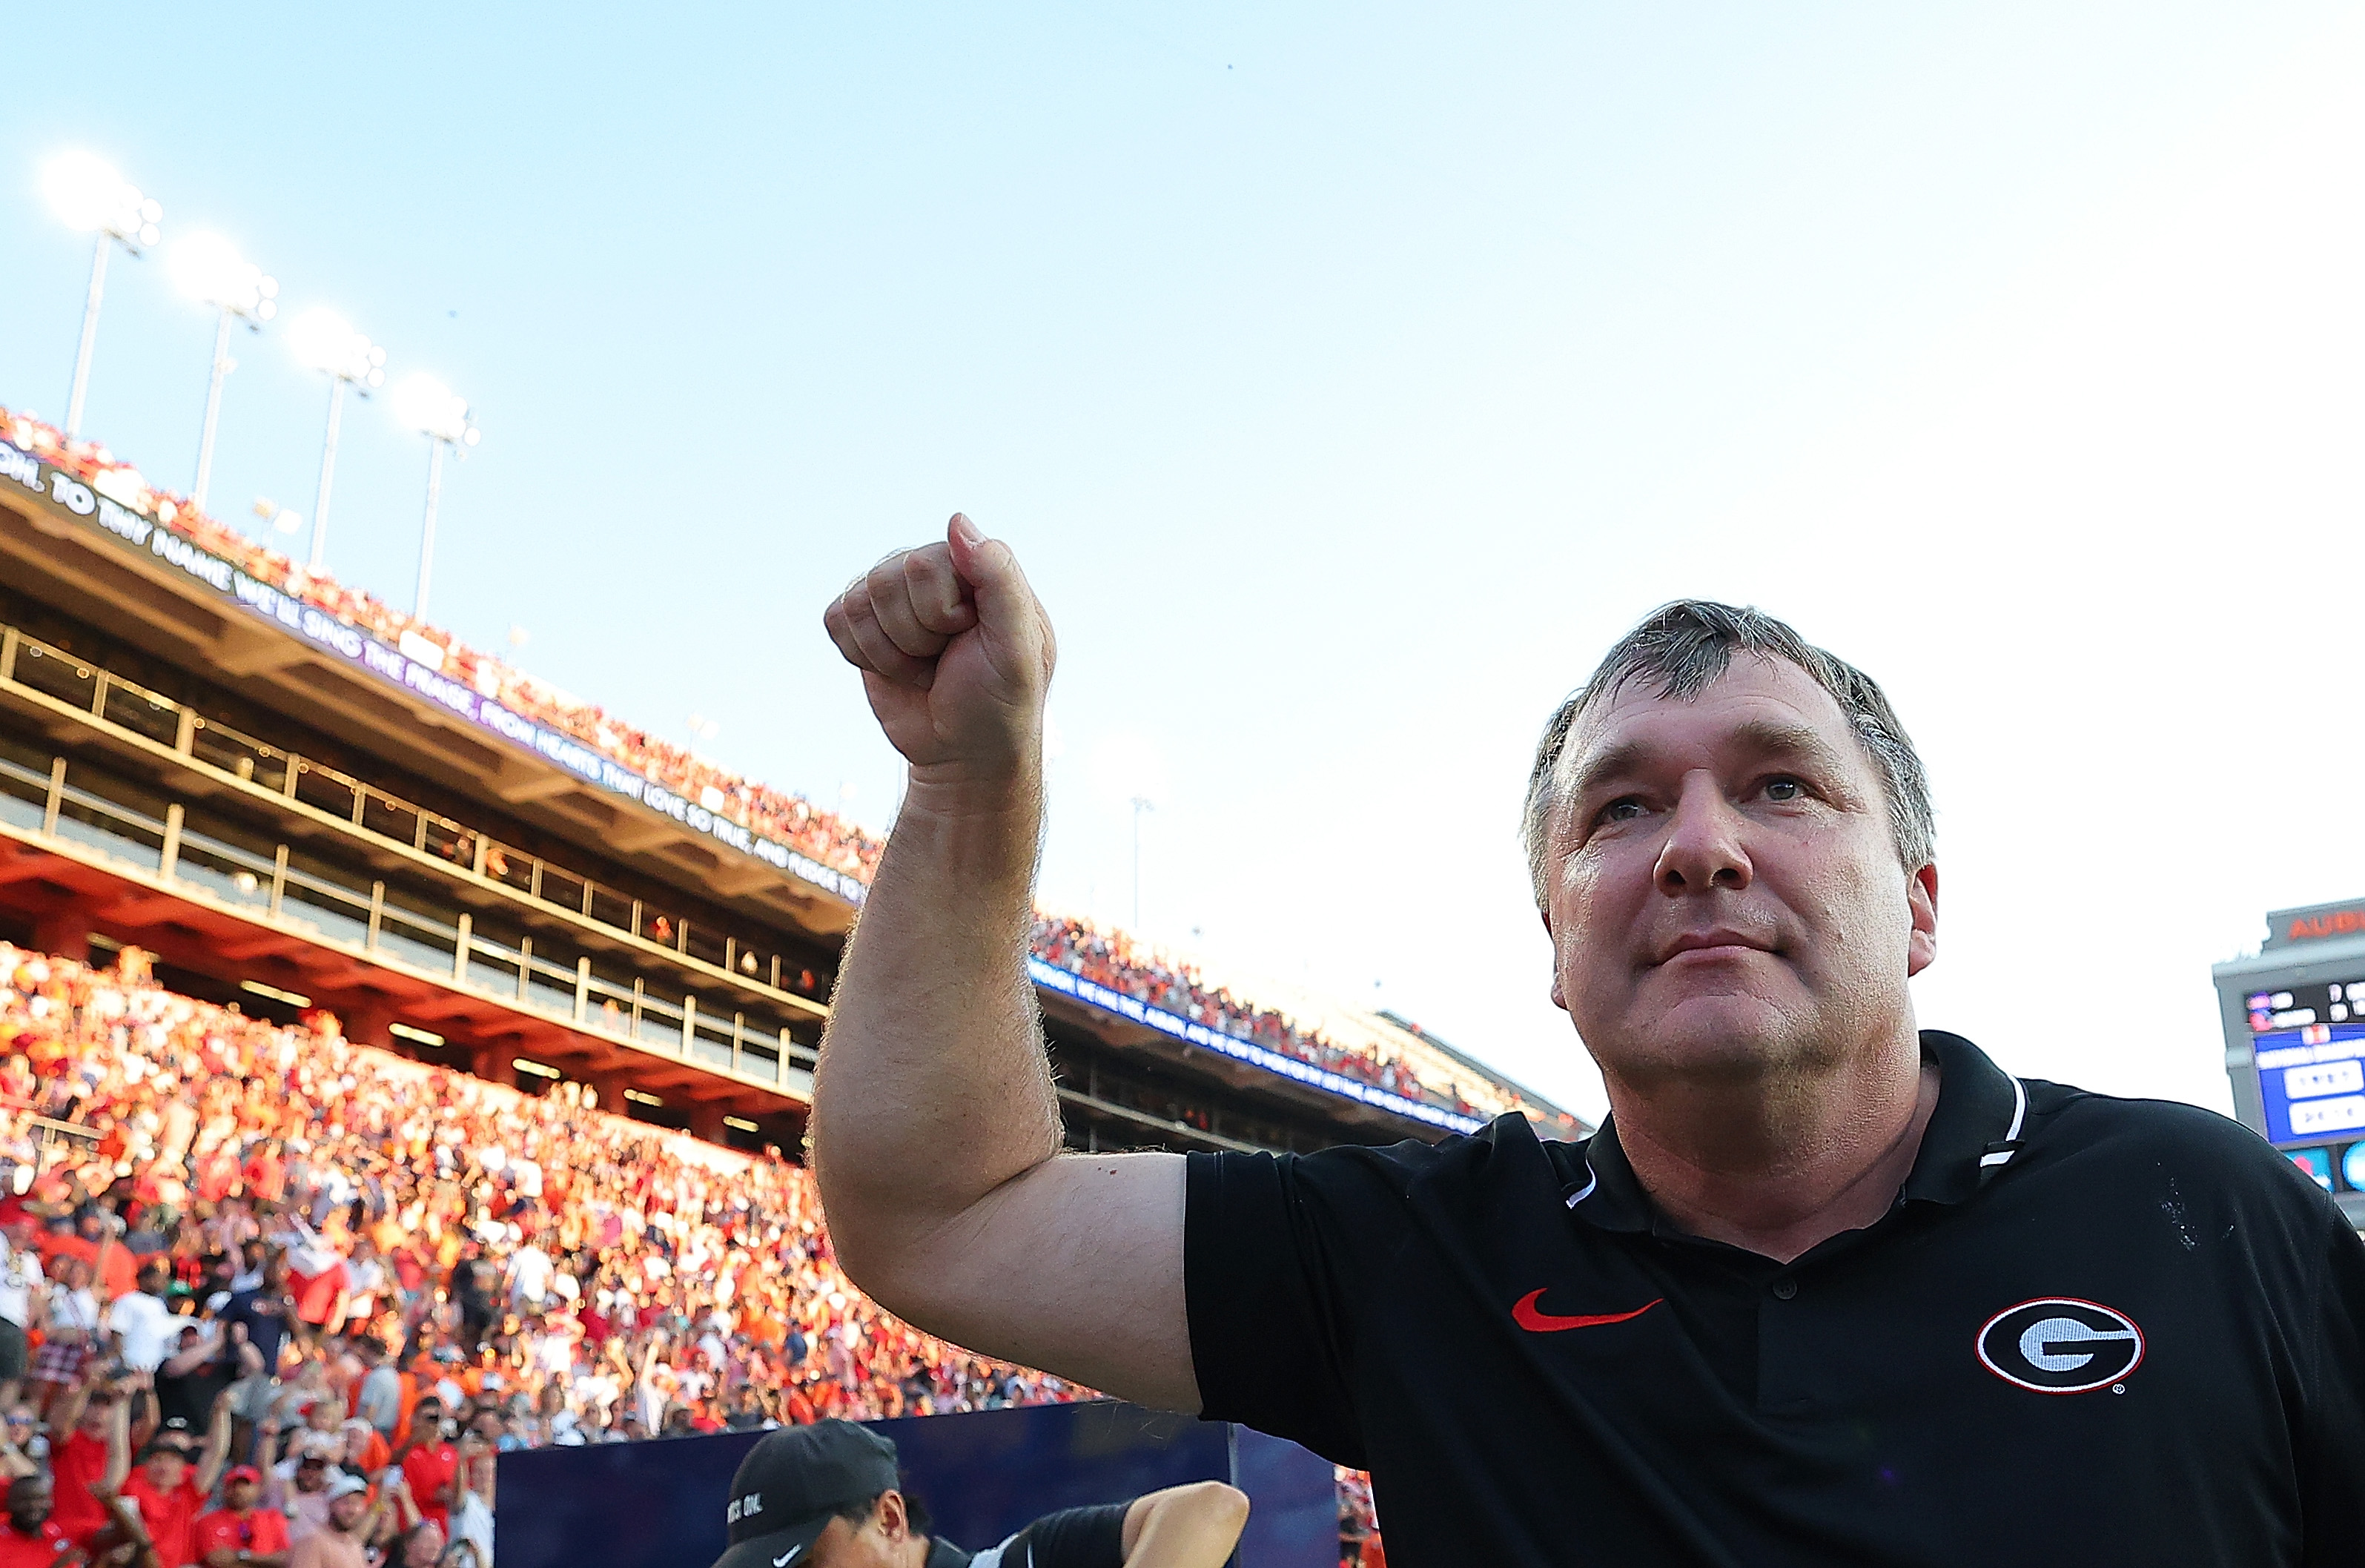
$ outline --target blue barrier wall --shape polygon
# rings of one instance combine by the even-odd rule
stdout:
[[[971,1550],[996,1543],[1034,1518],[1059,1508],[1114,1501],[1194,1480],[1230,1480],[1249,1494],[1253,1507],[1239,1557],[1240,1568],[1335,1568],[1337,1532],[1331,1467],[1296,1446],[1253,1432],[1109,1401],[872,1422],[897,1444],[909,1492],[924,1499],[935,1518],[934,1532]],[[759,1432],[636,1443],[523,1450],[499,1456],[497,1551],[499,1568],[705,1568],[723,1549],[730,1478]]]

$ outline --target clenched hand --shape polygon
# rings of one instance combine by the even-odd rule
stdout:
[[[1007,544],[989,539],[962,514],[953,516],[945,542],[892,554],[848,587],[824,611],[824,626],[846,658],[861,671],[869,702],[889,740],[913,767],[915,783],[996,786],[1022,777],[1038,765],[1043,707],[1056,656],[1053,629]]]

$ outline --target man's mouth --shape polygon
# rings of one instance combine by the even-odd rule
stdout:
[[[1683,933],[1664,946],[1654,962],[1663,965],[1678,961],[1709,962],[1737,958],[1746,953],[1771,953],[1776,950],[1765,941],[1728,928]]]

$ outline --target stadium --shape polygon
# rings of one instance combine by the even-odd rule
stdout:
[[[303,1330],[272,1400],[240,1417],[239,1438],[270,1446],[263,1422],[397,1442],[415,1400],[439,1390],[471,1440],[457,1461],[490,1517],[497,1450],[724,1431],[834,1416],[887,1418],[1069,1400],[1084,1392],[931,1341],[875,1311],[836,1270],[801,1156],[816,1050],[840,950],[882,846],[813,802],[734,776],[229,528],[96,442],[0,410],[0,1019],[17,1216],[95,1215],[96,1246],[62,1228],[42,1238],[103,1272],[102,1299],[130,1292],[134,1268],[162,1258],[177,1297],[203,1305],[249,1248],[284,1258]],[[1308,995],[1241,995],[1118,931],[1044,912],[1030,958],[1071,1148],[1278,1150],[1441,1137],[1514,1112],[1563,1138],[1582,1130],[1570,1114],[1405,1019]],[[85,1398],[99,1364],[37,1319],[29,1399],[50,1411]],[[402,1401],[378,1428],[361,1417],[364,1337],[380,1341],[399,1370]],[[1341,1475],[1341,1526],[1351,1542],[1369,1525],[1368,1491]],[[62,1483],[59,1518],[93,1529],[99,1505]]]

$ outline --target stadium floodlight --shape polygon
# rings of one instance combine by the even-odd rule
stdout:
[[[1153,801],[1145,796],[1137,794],[1131,798],[1132,821],[1133,924],[1133,931],[1138,936],[1141,928],[1140,905],[1141,877],[1140,867],[1140,825],[1143,813],[1156,809]]]
[[[191,493],[191,503],[202,513],[206,503],[223,380],[236,364],[228,356],[229,336],[233,319],[242,320],[253,331],[276,314],[277,282],[241,256],[230,241],[216,234],[201,233],[177,242],[171,257],[174,280],[184,292],[219,311],[195,482]]]
[[[111,249],[118,243],[135,259],[159,240],[162,207],[122,178],[113,166],[93,153],[73,151],[52,159],[42,169],[43,192],[56,215],[73,230],[95,232],[96,239],[83,323],[63,431],[69,439],[78,438],[104,292],[106,263]]]
[[[316,308],[291,323],[291,336],[298,360],[330,378],[329,413],[312,529],[308,569],[316,575],[324,569],[327,528],[343,393],[349,385],[362,398],[384,384],[386,352],[331,311]]]
[[[480,432],[470,420],[467,401],[429,375],[408,376],[392,393],[394,410],[399,421],[430,438],[431,465],[412,618],[423,622],[428,616],[436,521],[443,463],[447,449],[464,453],[480,442]]]

